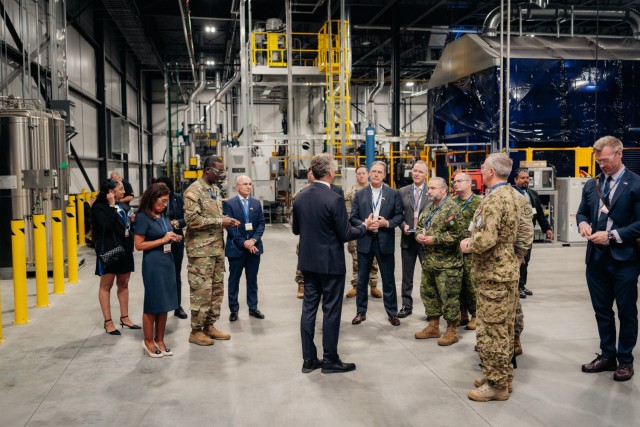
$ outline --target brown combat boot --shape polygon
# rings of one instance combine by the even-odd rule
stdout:
[[[458,342],[458,339],[456,331],[457,325],[457,321],[448,321],[447,329],[444,335],[438,340],[437,344],[441,346],[448,346]]]
[[[514,338],[514,354],[517,356],[522,354],[523,353],[521,341],[519,335],[516,335]]]
[[[475,316],[472,316],[465,328],[467,330],[475,330],[477,326],[477,321]]]
[[[487,381],[486,377],[479,377],[474,380],[474,386],[476,387],[480,387],[487,382]],[[508,384],[508,392],[511,393],[512,393],[513,389],[513,385],[512,381],[509,381]]]
[[[356,296],[357,292],[357,288],[354,286],[347,292],[346,297],[347,298],[352,298]]]
[[[461,311],[460,326],[466,326],[469,322],[469,318],[468,311],[466,307],[461,307]]]
[[[303,282],[299,282],[298,285],[297,298],[299,299],[303,299],[304,297],[304,284]]]
[[[231,338],[230,334],[227,334],[220,331],[216,329],[214,325],[207,325],[204,329],[204,333],[208,336],[214,339],[221,340],[228,340]]]
[[[416,339],[421,339],[438,338],[441,336],[439,328],[439,324],[440,316],[429,316],[427,320],[429,323],[427,327],[420,331],[414,334]]]
[[[482,402],[486,402],[495,400],[498,401],[503,401],[508,400],[509,396],[508,387],[498,388],[493,388],[487,382],[482,385],[476,389],[468,392],[468,398],[475,401]]]
[[[383,296],[382,292],[376,287],[371,287],[370,290],[371,296],[375,298],[382,298]]]
[[[214,340],[205,334],[203,330],[192,329],[189,338],[189,342],[195,344],[202,346],[209,346],[214,344]]]

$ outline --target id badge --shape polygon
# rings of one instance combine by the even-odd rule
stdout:
[[[473,231],[473,221],[471,221],[468,227],[468,231],[471,231],[469,232]]]
[[[609,214],[609,210],[604,204],[600,210],[601,213],[604,214],[608,215]]]
[[[253,227],[252,223],[245,223],[245,230],[248,231],[253,231]]]
[[[482,226],[482,217],[479,215],[476,220],[476,227],[479,228]]]
[[[125,229],[125,238],[128,238],[129,236],[129,229],[127,229],[129,228]]]
[[[163,252],[166,253],[171,253],[171,245],[169,242],[168,244],[164,244],[163,247]]]
[[[536,208],[534,207],[532,207],[532,211],[535,216],[537,213]]]

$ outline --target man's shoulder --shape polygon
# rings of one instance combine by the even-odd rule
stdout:
[[[409,185],[404,186],[399,189],[398,191],[403,195],[410,192],[413,184],[409,184]]]

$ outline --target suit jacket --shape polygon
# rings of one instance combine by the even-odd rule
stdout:
[[[246,221],[245,214],[240,198],[236,196],[224,202],[223,207],[223,211],[224,215],[237,219],[242,223],[239,227],[227,227],[227,241],[225,247],[225,256],[231,258],[241,257],[244,251],[248,252],[244,247],[245,240],[255,239],[258,252],[253,255],[260,256],[263,252],[263,244],[261,239],[265,228],[265,223],[263,211],[260,202],[253,197],[249,197],[249,221],[252,225],[253,231],[246,231],[245,225]]]
[[[534,190],[527,188],[525,191],[529,196],[531,200],[531,206],[535,209],[535,213],[533,216],[533,221],[534,227],[537,221],[545,234],[548,230],[551,230],[551,227],[544,213],[540,200],[538,193]]]
[[[640,237],[640,177],[626,168],[611,200],[609,212],[609,218],[613,220],[612,230],[616,230],[622,240],[621,244],[611,243],[610,248],[612,257],[619,261],[634,261],[638,255],[635,248],[635,240]],[[601,181],[597,178],[587,182],[583,190],[582,199],[576,217],[578,226],[584,221],[591,225],[591,229],[595,232],[600,205],[600,199],[597,193],[596,187]],[[588,264],[595,244],[589,241],[587,247],[586,260]]]
[[[380,215],[389,221],[389,226],[386,228],[380,228],[378,232],[378,237],[381,253],[390,254],[394,253],[395,241],[395,227],[399,226],[403,220],[403,209],[400,194],[397,190],[391,188],[387,185],[383,184],[382,189]],[[352,225],[359,226],[369,215],[373,213],[371,185],[357,191],[352,206],[352,212],[350,220]],[[373,232],[369,231],[362,239],[358,240],[357,245],[358,252],[367,253],[371,251],[371,245],[373,236]]]
[[[177,193],[171,192],[169,202],[166,211],[168,217],[170,221],[177,220],[179,224],[178,227],[180,228],[174,228],[172,231],[179,235],[183,235],[182,229],[186,226],[186,222],[184,219],[184,201],[182,195]]]
[[[346,274],[344,247],[344,242],[358,238],[366,232],[366,226],[352,227],[349,223],[345,203],[342,197],[322,183],[315,182],[297,195],[293,204],[292,219],[292,230],[294,234],[300,236],[298,263],[298,270],[312,272],[320,274]]]
[[[413,184],[410,184],[399,189],[399,190],[404,212],[404,216],[400,225],[401,239],[401,243],[400,241],[401,248],[409,248],[416,244],[414,233],[409,235],[404,234],[404,226],[408,224],[413,229],[414,217],[414,210],[413,206],[414,202],[413,197]],[[424,193],[420,202],[419,209],[420,214],[430,201],[426,191],[426,181],[423,185],[423,189]]]
[[[344,198],[344,192],[342,188],[342,187],[337,186],[333,184],[330,184],[330,187],[332,191],[336,192],[336,193]]]
[[[110,207],[107,202],[97,202],[91,207],[91,218],[93,238],[95,239],[95,249],[96,253],[100,253],[108,251],[116,247],[121,244],[128,252],[133,252],[133,228],[134,224],[130,224],[129,237],[125,237],[126,225],[122,217],[115,208]],[[120,207],[129,215],[130,208],[125,203],[119,203]]]

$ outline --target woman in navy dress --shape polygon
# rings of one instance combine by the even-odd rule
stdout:
[[[164,337],[167,319],[167,312],[178,309],[177,289],[174,264],[171,248],[172,243],[182,240],[182,237],[174,233],[170,221],[165,214],[170,192],[168,187],[162,183],[155,183],[145,191],[141,198],[136,220],[134,241],[136,249],[144,251],[143,257],[142,270],[143,281],[145,290],[143,316],[143,327],[144,339],[141,343],[145,353],[151,357],[160,357],[174,355],[164,342]]]
[[[97,256],[95,274],[100,276],[99,301],[104,318],[104,327],[107,334],[114,335],[120,335],[112,320],[110,302],[110,292],[115,279],[120,310],[120,323],[123,328],[141,329],[129,319],[128,310],[129,291],[128,284],[131,273],[134,269],[132,225],[130,208],[118,202],[124,195],[124,188],[122,183],[111,178],[102,183],[100,192],[91,208],[92,231],[95,242],[96,254],[106,252],[120,245],[124,248],[125,253],[120,261],[106,268]]]

